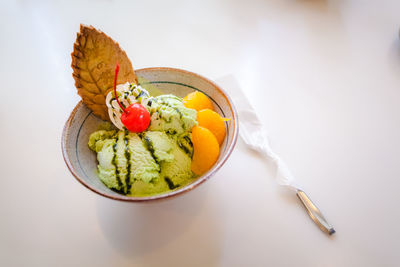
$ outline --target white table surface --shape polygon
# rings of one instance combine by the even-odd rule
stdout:
[[[400,192],[400,45],[398,34],[400,23],[400,1],[289,0],[261,1],[44,1],[16,1],[2,1],[0,5],[0,69],[2,102],[0,106],[1,173],[0,200],[0,266],[399,266],[400,254]],[[71,74],[70,55],[80,23],[90,24],[102,30],[119,42],[131,59],[135,68],[165,66],[187,69],[213,79],[229,74],[235,75],[268,129],[273,147],[286,161],[294,174],[338,232],[330,238],[318,229],[309,218],[295,196],[279,188],[274,181],[274,169],[253,153],[239,140],[234,153],[217,175],[194,191],[172,200],[149,204],[120,203],[96,195],[77,182],[69,172],[62,158],[60,143],[62,128],[70,112],[79,100]]]

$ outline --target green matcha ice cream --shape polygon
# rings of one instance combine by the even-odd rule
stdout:
[[[108,187],[123,194],[131,196],[146,196],[159,194],[186,185],[194,179],[194,175],[191,170],[191,162],[193,154],[193,145],[191,141],[191,128],[196,125],[196,111],[185,107],[180,98],[172,95],[163,95],[156,97],[146,100],[146,107],[150,113],[151,119],[149,129],[139,134],[130,132],[125,129],[121,130],[101,130],[91,133],[88,144],[90,149],[97,152],[98,166],[98,175],[101,181]]]

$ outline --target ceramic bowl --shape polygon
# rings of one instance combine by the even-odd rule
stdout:
[[[236,143],[238,135],[238,122],[237,113],[230,97],[218,85],[207,79],[201,76],[191,72],[183,70],[171,68],[147,68],[136,70],[140,85],[148,90],[152,96],[162,93],[167,94],[172,94],[182,97],[193,91],[200,91],[207,95],[211,100],[214,106],[215,111],[224,117],[233,119],[226,122],[226,130],[227,134],[225,140],[221,146],[219,159],[209,171],[191,183],[178,189],[154,196],[142,197],[131,197],[120,194],[108,188],[101,182],[96,173],[97,165],[96,154],[88,148],[88,139],[90,134],[98,129],[99,125],[105,122],[92,113],[83,102],[79,102],[72,112],[70,116],[65,124],[62,136],[62,151],[66,164],[73,175],[79,182],[91,190],[103,196],[116,200],[136,202],[147,201],[169,198],[190,191],[210,178],[222,167],[230,155]]]

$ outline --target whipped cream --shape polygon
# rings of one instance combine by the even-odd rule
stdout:
[[[118,99],[123,107],[126,108],[132,104],[137,103],[141,104],[146,107],[148,102],[151,98],[147,90],[138,85],[128,83],[117,85],[116,89],[118,98]],[[106,99],[106,104],[108,108],[109,117],[110,117],[111,122],[119,129],[124,131],[125,127],[121,121],[120,118],[123,112],[116,99],[114,93],[114,89],[107,94]]]

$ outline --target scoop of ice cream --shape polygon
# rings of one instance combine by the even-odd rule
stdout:
[[[185,145],[190,147],[190,143],[183,145],[187,132],[182,136],[170,135],[160,131],[147,131],[142,134],[129,133],[126,131],[107,131],[101,130],[92,133],[89,139],[89,146],[92,150],[97,152],[99,178],[108,187],[119,192],[129,195],[136,196],[144,196],[157,194],[171,190],[188,183],[195,177],[191,171],[191,155],[189,149],[182,149]]]
[[[183,105],[182,99],[173,95],[162,95],[151,99],[148,105],[152,105],[150,107],[151,120],[149,130],[163,131],[172,134],[181,134],[190,131],[193,127],[197,125],[196,117],[197,113],[195,110],[187,108]]]

